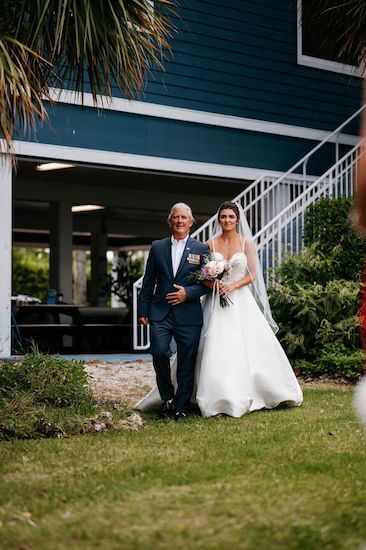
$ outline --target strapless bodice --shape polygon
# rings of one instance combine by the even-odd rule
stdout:
[[[221,259],[226,261],[230,266],[230,271],[223,277],[222,281],[229,282],[235,281],[243,277],[247,274],[247,258],[244,252],[236,252],[230,259],[226,260],[223,255],[219,252],[215,252],[212,254],[215,259]]]

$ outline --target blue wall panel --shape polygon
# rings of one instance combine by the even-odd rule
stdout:
[[[52,128],[45,124],[37,128],[37,142],[69,146],[170,158],[275,170],[286,170],[315,145],[310,141],[272,135],[197,124],[107,111],[99,114],[93,109],[67,105],[50,109],[50,119]],[[329,158],[323,158],[323,162],[328,162]],[[318,174],[321,167],[317,166]]]
[[[332,130],[360,106],[361,79],[331,72],[297,65],[297,36],[296,3],[288,0],[278,0],[274,3],[267,0],[235,0],[231,2],[217,1],[182,0],[179,4],[179,17],[174,20],[178,31],[172,43],[174,57],[166,64],[165,71],[154,71],[148,81],[145,93],[139,98],[151,102],[304,126]]]
[[[173,55],[166,63],[164,71],[154,70],[147,80],[146,87],[138,99],[168,105],[329,130],[333,130],[359,107],[361,97],[360,92],[362,79],[327,71],[297,65],[297,33],[296,2],[288,0],[278,0],[272,4],[267,0],[235,0],[229,3],[222,1],[181,0],[178,8],[179,16],[173,20],[178,30],[172,41]],[[121,96],[120,92],[114,88],[114,95]],[[359,131],[356,125],[354,131]]]

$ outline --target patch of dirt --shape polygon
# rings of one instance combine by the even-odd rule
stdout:
[[[128,407],[132,407],[136,402],[149,392],[155,383],[155,373],[151,362],[143,360],[129,361],[100,361],[95,360],[88,362],[85,366],[86,370],[90,378],[90,384],[95,398],[99,401],[123,401]]]
[[[337,388],[353,390],[355,385],[345,380],[341,379],[337,380],[338,379],[330,379],[326,378],[314,379],[305,379],[298,378],[299,382],[302,388],[307,388],[307,387],[319,389],[332,389]]]

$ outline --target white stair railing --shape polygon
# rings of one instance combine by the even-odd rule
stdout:
[[[281,181],[282,185],[276,185],[279,177],[274,175],[263,175],[251,184],[232,200],[241,204],[253,233],[257,232],[265,225],[308,186],[316,179],[314,176],[307,176],[305,181],[303,175],[294,174],[285,178],[281,176]],[[212,231],[217,217],[213,216],[192,233],[192,237],[205,243],[212,235]]]
[[[306,211],[309,206],[321,198],[344,197],[351,197],[354,193],[357,176],[357,169],[360,159],[365,153],[365,140],[357,145],[313,183],[309,186],[293,201],[287,206],[254,236],[261,262],[265,274],[267,286],[274,283],[274,274],[273,269],[281,265],[289,254],[298,254],[303,249],[303,230]]]
[[[340,157],[340,137],[344,129],[357,118],[366,107],[365,104],[347,119],[321,142],[313,148],[285,173],[281,177],[265,174],[261,176],[232,200],[240,203],[246,215],[250,227],[254,235],[283,209],[300,195],[305,189],[310,184],[317,178],[313,175],[309,175],[308,170],[309,163],[313,162],[317,154],[324,151],[325,147],[334,144],[334,156],[329,165],[337,163]],[[191,235],[193,237],[204,242],[210,238],[215,220],[215,216],[213,216]],[[353,147],[357,142],[357,138],[352,136],[343,136],[342,143]]]
[[[355,120],[366,107],[365,104],[321,142],[312,149],[285,173],[279,177],[272,174],[263,174],[232,200],[241,204],[247,217],[251,229],[257,240],[262,260],[266,269],[280,265],[283,255],[282,244],[277,243],[273,235],[266,234],[267,230],[273,231],[272,222],[280,217],[300,197],[318,181],[314,175],[309,175],[308,170],[309,165],[320,151],[331,144],[334,144],[334,159],[332,168],[339,165],[340,153],[340,136],[345,127]],[[149,348],[150,337],[149,328],[137,324],[137,299],[142,283],[142,277],[134,283],[133,292],[133,346],[135,350],[144,350]],[[193,237],[204,242],[210,238],[215,220],[215,216],[213,216],[191,235]],[[298,230],[292,239],[285,236],[287,247],[290,242],[295,248],[291,253],[295,253],[302,239],[302,226],[299,218],[298,225]],[[342,136],[342,144],[354,145],[356,138],[352,136]],[[276,231],[281,233],[283,228],[279,225]],[[267,269],[267,283],[271,282],[269,278],[269,272]]]

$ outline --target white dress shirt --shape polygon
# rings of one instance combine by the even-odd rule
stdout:
[[[171,247],[171,251],[172,265],[174,277],[176,275],[183,253],[185,249],[188,237],[188,236],[184,239],[179,240],[175,239],[172,235],[171,240],[172,245]]]

